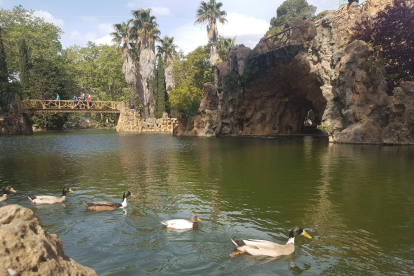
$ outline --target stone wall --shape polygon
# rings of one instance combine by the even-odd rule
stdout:
[[[172,134],[175,126],[177,122],[177,119],[168,117],[167,113],[164,113],[162,118],[157,119],[155,118],[140,118],[136,110],[123,107],[121,111],[116,127],[117,132],[133,132],[137,133],[146,132],[163,132]]]
[[[42,226],[40,220],[34,215],[32,210],[18,205],[7,205],[0,208],[0,275],[18,275],[35,276],[39,275],[46,276],[69,275],[78,276],[97,276],[95,271],[79,264],[64,254],[63,245],[61,240],[56,235],[47,233]]]
[[[204,95],[195,122],[181,123],[176,134],[181,135],[208,136],[262,136],[299,134],[304,133],[304,119],[311,108],[315,115],[313,123],[321,126],[328,135],[331,142],[352,143],[382,143],[405,144],[414,143],[414,83],[408,82],[390,93],[387,89],[382,73],[368,71],[367,59],[374,50],[363,41],[351,41],[352,29],[356,23],[364,18],[371,17],[383,6],[384,0],[372,0],[362,11],[356,4],[344,5],[336,11],[331,11],[319,22],[298,22],[292,34],[292,40],[285,46],[275,45],[269,50],[263,40],[252,50],[243,46],[236,47],[230,52],[228,62],[218,64],[219,81],[217,87],[210,84],[204,85]]]

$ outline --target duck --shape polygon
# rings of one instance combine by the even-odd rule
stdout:
[[[133,196],[131,192],[129,191],[128,191],[123,193],[123,198],[122,203],[106,202],[83,202],[87,209],[95,211],[110,211],[118,209],[122,209],[127,207],[127,199],[129,196]]]
[[[313,239],[307,232],[300,227],[296,226],[290,231],[289,238],[286,244],[279,244],[272,242],[264,240],[244,239],[236,240],[234,236],[231,240],[239,252],[232,253],[231,256],[233,257],[242,254],[247,253],[251,255],[258,256],[265,256],[276,257],[280,256],[291,255],[295,251],[295,247],[294,242],[296,236],[302,235],[310,239]]]
[[[66,201],[66,196],[67,192],[74,193],[74,191],[70,188],[66,186],[65,186],[62,191],[62,197],[48,196],[35,196],[37,195],[32,196],[28,196],[28,197],[32,204],[47,204],[62,203]]]
[[[2,189],[3,195],[4,196],[0,197],[0,202],[8,200],[7,199],[7,195],[11,193],[10,192],[16,193],[16,191],[10,186],[6,186],[8,187],[3,187]]]
[[[192,214],[189,219],[190,220],[180,219],[175,219],[163,221],[160,223],[166,226],[170,229],[180,229],[178,230],[192,229],[198,226],[198,221],[202,221],[201,220],[197,215],[193,214]]]

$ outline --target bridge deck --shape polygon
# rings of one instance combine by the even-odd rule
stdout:
[[[61,100],[25,100],[19,101],[17,103],[19,110],[23,113],[120,113],[121,109],[124,104],[123,102],[109,101],[87,101]]]

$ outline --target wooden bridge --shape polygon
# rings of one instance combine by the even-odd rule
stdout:
[[[21,101],[17,101],[16,104],[20,112],[25,113],[116,113],[120,113],[121,108],[124,106],[124,102],[108,101],[88,101],[76,100],[78,101],[70,100],[23,100]]]

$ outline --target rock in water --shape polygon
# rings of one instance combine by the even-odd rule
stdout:
[[[44,276],[71,275],[83,276],[90,275],[97,275],[95,271],[79,264],[64,254],[62,242],[56,235],[47,233],[44,229],[38,217],[34,215],[32,210],[23,207],[19,205],[8,205],[0,208],[0,275],[10,275],[11,270],[16,275],[40,275]]]

